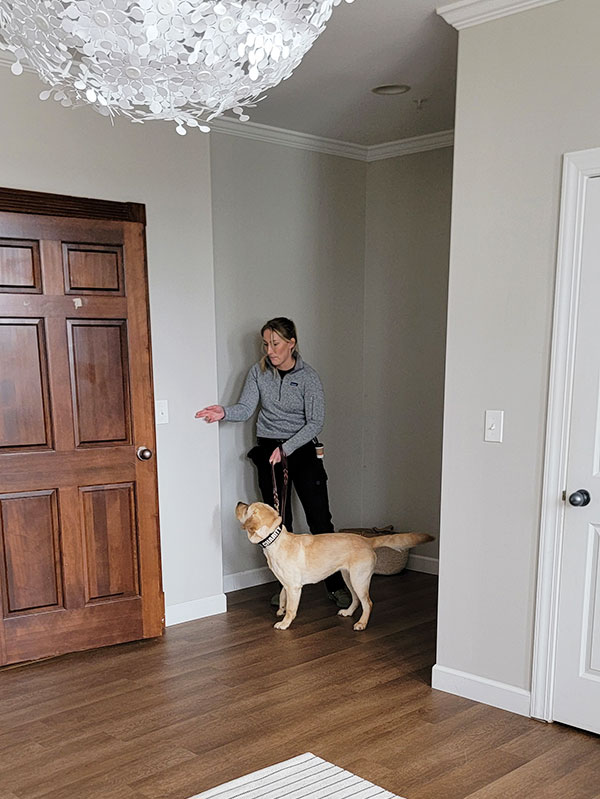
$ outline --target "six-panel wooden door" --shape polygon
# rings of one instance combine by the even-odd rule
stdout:
[[[144,233],[143,223],[105,219],[81,219],[30,213],[0,212],[0,560],[1,590],[0,665],[162,634],[163,622],[155,458],[140,461],[137,448],[155,449]]]

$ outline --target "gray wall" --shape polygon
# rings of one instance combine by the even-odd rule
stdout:
[[[439,525],[444,368],[451,192],[452,147],[371,163],[368,168],[365,277],[364,386],[365,397],[364,430],[363,512],[370,525],[394,524],[395,529],[424,531],[438,535]],[[437,558],[437,541],[419,548],[418,554]]]
[[[188,611],[199,616],[223,606],[219,504],[218,433],[193,419],[199,396],[216,393],[215,331],[211,211],[208,138],[201,136],[178,137],[172,126],[158,124],[134,125],[124,119],[111,123],[90,109],[68,110],[56,103],[39,101],[40,82],[29,73],[15,78],[7,68],[0,69],[0,95],[4,112],[0,116],[0,186],[147,204],[147,243],[155,387],[156,398],[169,400],[170,422],[157,428],[157,438],[163,574],[168,621],[171,607],[178,606],[177,619]]]
[[[307,362],[316,368],[324,384],[327,403],[326,425],[323,434],[334,524],[341,526],[360,521],[361,467],[362,351],[364,273],[365,163],[217,133],[211,133],[211,156],[213,196],[219,402],[226,405],[237,401],[247,370],[260,356],[260,328],[267,319],[282,315],[293,318],[297,326],[301,353]],[[236,501],[258,499],[259,495],[252,464],[245,457],[254,439],[254,424],[220,424],[224,565],[225,575],[265,566],[264,556],[242,534],[233,513]],[[303,515],[299,512],[297,530],[306,529]],[[216,396],[206,396],[206,402],[218,400]]]
[[[530,679],[541,494],[562,157],[562,153],[600,146],[600,130],[598,109],[600,4],[595,0],[566,0],[464,30],[460,33],[449,300],[442,493],[438,665],[529,690]],[[483,416],[485,408],[505,409],[505,437],[502,445],[483,442]]]
[[[337,527],[394,523],[397,529],[438,530],[444,348],[452,149],[433,151],[370,164],[212,132],[211,154],[214,227],[219,403],[236,402],[248,367],[259,357],[259,328],[271,315],[289,315],[297,322],[302,355],[320,372],[326,390],[327,410],[324,438],[333,518]],[[264,555],[245,540],[232,513],[237,500],[259,496],[252,465],[244,456],[254,440],[254,424],[220,424],[222,512],[225,575],[234,575],[265,566]],[[417,552],[436,556],[436,543]],[[307,529],[301,511],[296,530]]]

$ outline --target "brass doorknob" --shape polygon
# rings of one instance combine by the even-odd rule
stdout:
[[[138,459],[142,461],[146,461],[152,458],[153,454],[151,450],[144,446],[140,446],[137,450],[136,454]]]

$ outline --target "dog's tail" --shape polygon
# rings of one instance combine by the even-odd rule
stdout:
[[[368,539],[374,549],[384,547],[388,547],[398,551],[408,549],[420,544],[434,540],[433,536],[423,533],[401,533],[376,536]]]

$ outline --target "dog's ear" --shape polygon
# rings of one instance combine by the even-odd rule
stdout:
[[[239,501],[236,506],[235,512],[236,516],[242,526],[243,526],[245,518],[247,514],[249,506],[245,503]]]

